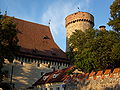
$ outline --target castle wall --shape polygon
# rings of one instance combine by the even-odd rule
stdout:
[[[47,61],[43,60],[44,61],[29,59],[30,60],[20,57],[16,59],[15,59],[13,63],[14,64],[9,63],[6,59],[6,63],[8,63],[4,65],[3,71],[8,71],[8,78],[4,78],[4,82],[10,82],[10,80],[12,69],[12,65],[13,67],[13,69],[12,82],[13,83],[15,84],[15,88],[19,88],[19,90],[23,90],[29,87],[40,78],[42,78],[40,77],[46,73],[51,72],[55,69],[55,70],[62,69],[68,67],[68,64],[60,62],[58,64],[57,60],[56,62]]]
[[[72,78],[66,85],[66,90],[120,90],[120,68],[116,68],[112,71],[113,70],[107,70],[101,73],[99,71],[94,73],[92,72],[88,75],[90,76],[86,76],[82,78],[81,79],[81,75],[80,77],[76,76],[76,78]]]

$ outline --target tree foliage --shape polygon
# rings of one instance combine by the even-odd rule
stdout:
[[[10,63],[11,62],[12,62],[17,51],[19,51],[19,46],[17,45],[18,41],[17,34],[18,33],[16,29],[16,26],[13,22],[13,18],[11,17],[7,17],[5,13],[5,15],[0,14],[0,71],[4,62],[4,59],[8,59]]]
[[[70,48],[68,54],[68,55],[75,65],[76,65],[82,70],[85,72],[91,72],[93,69],[93,71],[106,69],[107,68],[119,67],[120,65],[120,34],[114,31],[102,31],[91,29],[89,29],[84,32],[80,31],[81,30],[76,30],[70,38],[69,41]]]
[[[112,26],[113,30],[118,31],[120,31],[120,0],[115,0],[111,6],[110,5],[110,10],[111,18],[109,22],[108,23],[109,26]]]

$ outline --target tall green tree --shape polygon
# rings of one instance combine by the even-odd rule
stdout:
[[[84,32],[80,31],[81,30],[76,30],[70,38],[69,40],[70,48],[68,54],[68,55],[75,65],[76,65],[82,70],[85,72],[89,72],[93,71],[102,70],[108,68],[112,68],[119,67],[120,65],[120,34],[114,31],[102,31],[91,29],[89,29]]]
[[[120,31],[120,0],[115,0],[111,6],[110,7],[110,11],[111,17],[109,22],[108,23],[109,26],[112,26],[113,30],[118,31],[116,32]]]
[[[13,22],[13,18],[11,17],[7,17],[5,13],[5,15],[0,14],[0,70],[1,70],[2,67],[4,62],[4,59],[8,59],[10,63],[11,62],[12,62],[17,51],[18,53],[19,49],[19,46],[17,45],[18,41],[17,35],[18,31],[16,30],[16,26]],[[0,71],[0,75],[2,75],[1,72],[2,71]]]

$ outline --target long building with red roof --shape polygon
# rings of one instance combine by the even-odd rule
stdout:
[[[43,75],[46,73],[57,70],[65,68],[69,66],[69,59],[67,59],[66,54],[66,53],[61,50],[56,43],[55,43],[53,38],[49,27],[44,25],[31,22],[15,18],[14,17],[13,21],[16,25],[16,29],[18,30],[18,37],[19,41],[18,44],[20,47],[20,51],[16,56],[14,60],[13,65],[6,61],[5,67],[4,70],[8,70],[9,71],[8,76],[10,78],[12,75],[12,79],[5,79],[7,83],[8,82],[12,82],[14,84],[15,88],[22,89],[22,90],[30,86],[38,79]]]

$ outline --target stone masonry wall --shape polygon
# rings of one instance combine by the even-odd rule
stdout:
[[[94,17],[90,14],[86,12],[79,12],[72,14],[68,16],[67,16],[65,20],[66,20],[66,26],[67,34],[67,38],[71,37],[69,36],[72,35],[72,31],[73,32],[77,29],[78,30],[82,30],[83,31],[87,29],[92,28],[94,25]]]
[[[120,68],[115,68],[114,70],[108,69],[104,71],[92,72],[89,74],[88,73],[84,75],[78,76],[79,75],[74,76],[73,74],[71,81],[70,79],[66,84],[66,90],[120,90]]]
[[[22,61],[22,57],[18,60],[15,59],[13,62],[13,64],[9,63],[6,59],[5,62],[6,64],[4,66],[3,71],[8,71],[8,77],[6,78],[4,78],[4,82],[5,82],[9,83],[10,81],[11,74],[12,70],[12,65],[13,67],[13,72],[12,79],[12,83],[16,84],[14,85],[15,87],[16,88],[20,90],[27,90],[25,89],[29,87],[33,85],[32,84],[40,78],[41,78],[42,75],[46,73],[54,71],[53,70],[52,66],[53,68],[54,66],[55,70],[58,70],[58,66],[59,66],[57,62],[56,65],[54,63],[49,66],[51,67],[48,67],[49,63],[50,62],[46,63],[40,63],[39,67],[38,65],[38,61],[35,62],[35,60],[31,60],[27,61],[29,60],[25,61]],[[67,66],[62,64],[59,68],[60,69],[66,68]],[[23,64],[20,63],[23,62]]]

